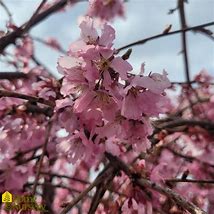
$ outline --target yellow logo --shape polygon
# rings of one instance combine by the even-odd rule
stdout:
[[[3,193],[2,196],[2,203],[9,203],[7,202],[11,203],[12,201],[12,194],[9,192],[7,191]]]

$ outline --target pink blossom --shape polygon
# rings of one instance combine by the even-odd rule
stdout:
[[[108,139],[107,140],[105,144],[105,150],[110,153],[116,156],[119,156],[121,152],[119,145],[120,139],[117,139],[113,137],[112,137]]]
[[[83,130],[79,131],[76,130],[72,136],[68,136],[58,147],[58,151],[65,152],[67,155],[68,160],[73,164],[80,160],[91,161],[91,163],[92,165],[95,160],[96,156],[96,153],[98,149],[85,135],[84,131]]]
[[[64,98],[66,99],[58,100],[56,102],[56,108],[54,109],[58,110],[65,107],[70,106],[74,105],[73,104],[73,100],[69,98]]]
[[[167,77],[167,73],[164,71],[162,75],[157,73],[154,73],[147,77],[148,76],[136,76],[132,81],[132,85],[135,86],[141,86],[141,87],[149,89],[152,92],[158,94],[163,93],[165,89],[169,88],[171,84]]]
[[[113,59],[111,63],[111,67],[117,72],[119,73],[122,80],[127,80],[127,73],[131,71],[132,70],[132,66],[126,61],[124,60],[120,57],[117,57]]]
[[[89,4],[90,4],[88,12],[88,15],[94,17],[98,17],[103,20],[112,20],[115,16],[119,16],[123,17],[124,15],[124,8],[123,1],[121,0],[89,0]]]
[[[7,159],[3,159],[0,163],[0,170],[4,173],[1,173],[0,178],[0,190],[1,192],[8,191],[13,191],[13,193],[17,193],[22,190],[23,186],[27,180],[28,178],[32,173],[32,168],[24,166],[15,166],[15,162],[12,161]]]
[[[138,204],[134,198],[130,198],[126,200],[122,207],[122,213],[125,214],[134,214],[136,213],[141,214],[145,214],[145,207],[140,205],[141,204]]]
[[[80,113],[86,109],[88,109],[89,104],[92,102],[96,95],[95,92],[88,90],[84,92],[75,102],[74,106],[74,110],[76,113]]]
[[[121,114],[127,118],[137,120],[142,118],[142,109],[140,95],[132,89],[131,91],[130,89],[127,95],[124,99],[122,105]]]

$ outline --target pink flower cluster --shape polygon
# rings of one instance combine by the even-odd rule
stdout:
[[[27,33],[16,41],[14,48],[3,52],[2,57],[4,63],[11,66],[15,71],[10,73],[3,71],[0,76],[0,192],[9,191],[14,194],[32,194],[34,187],[36,198],[47,206],[49,213],[60,213],[67,202],[76,200],[79,194],[88,188],[96,177],[103,180],[93,188],[94,194],[88,194],[68,212],[74,213],[89,213],[92,207],[99,200],[95,213],[149,214],[156,213],[182,213],[186,212],[174,197],[153,191],[158,185],[164,188],[168,187],[208,213],[213,214],[214,206],[214,192],[212,188],[214,172],[214,163],[213,159],[214,147],[213,127],[214,111],[213,79],[204,69],[191,82],[192,88],[189,84],[176,82],[181,88],[178,94],[178,98],[172,106],[164,91],[171,85],[164,70],[162,74],[154,73],[145,74],[143,64],[140,72],[135,71],[128,61],[130,51],[120,56],[113,46],[115,38],[115,30],[104,21],[124,14],[122,0],[89,0],[89,17],[84,17],[80,24],[81,35],[79,40],[71,44],[67,55],[59,58],[58,63],[58,70],[64,76],[58,81],[35,56],[34,37],[30,37]],[[112,172],[107,163],[117,164],[104,157],[105,152],[118,156],[130,169],[133,173],[128,176],[126,171]],[[64,53],[58,41],[52,37],[42,43]],[[143,178],[154,183],[150,189],[145,186],[140,188],[135,178]],[[42,10],[49,9],[62,1],[58,0],[46,1]],[[103,27],[98,30],[91,16],[100,19]],[[8,22],[8,32],[19,29],[13,22]],[[68,6],[72,6],[76,1],[70,0]],[[0,213],[7,214],[2,205]],[[108,170],[97,176],[103,168]],[[150,141],[155,143],[150,149]],[[163,113],[161,120],[156,118]],[[21,213],[26,211],[13,211]]]
[[[97,160],[102,153],[106,151],[118,156],[125,152],[131,147],[135,151],[141,151],[149,148],[149,142],[147,138],[152,132],[152,128],[149,119],[152,116],[158,116],[168,104],[168,100],[164,95],[164,90],[170,86],[166,71],[161,74],[155,73],[145,76],[141,73],[140,75],[135,75],[131,73],[132,67],[123,57],[116,55],[116,51],[113,47],[113,42],[115,38],[115,31],[110,25],[105,24],[101,30],[100,35],[95,28],[93,20],[86,16],[80,24],[81,34],[81,39],[71,45],[67,56],[60,57],[58,61],[58,69],[60,73],[64,75],[62,83],[61,93],[65,98],[56,101],[56,111],[59,111],[60,123],[66,130],[69,134],[63,141],[60,148],[67,147],[66,151],[68,156],[73,163],[82,158],[86,159]],[[69,125],[66,123],[69,117]],[[65,111],[60,111],[63,107]]]
[[[124,16],[124,1],[122,0],[89,0],[89,6],[88,15],[92,17],[97,17],[103,20],[109,21],[115,18],[115,16],[125,17]]]

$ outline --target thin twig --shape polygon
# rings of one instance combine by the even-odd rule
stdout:
[[[79,182],[86,184],[91,184],[89,182],[78,178],[65,175],[58,174],[54,173],[44,172],[42,170],[41,174],[48,175],[55,177],[61,178],[65,178]]]
[[[209,38],[213,41],[214,41],[214,39],[213,32],[210,30],[203,28],[197,28],[199,29],[195,29],[194,32],[196,33],[200,33],[207,36]]]
[[[129,44],[121,47],[117,49],[118,54],[121,50],[123,50],[129,48],[133,46],[145,44],[146,42],[159,38],[167,36],[170,36],[175,34],[180,33],[184,31],[185,32],[197,29],[203,27],[210,26],[214,25],[214,21],[212,22],[206,23],[204,24],[191,27],[186,28],[179,30],[169,32],[165,34],[163,34],[163,33],[152,36],[135,42]]]
[[[28,26],[28,23],[29,21],[14,31],[1,38],[0,39],[0,53],[10,44],[15,43],[16,39],[19,38],[25,33],[42,21],[49,16],[65,6],[68,2],[72,2],[73,3],[78,2],[78,0],[61,0],[43,12],[40,13],[35,17],[34,18]],[[27,24],[28,28],[26,30],[26,26]]]
[[[41,172],[43,161],[44,158],[47,150],[47,145],[49,141],[49,137],[52,125],[51,119],[49,122],[48,122],[46,135],[44,144],[42,149],[42,153],[40,159],[39,158],[38,168],[36,174],[34,183],[32,191],[32,195],[35,195],[37,186],[38,184],[39,179]]]
[[[47,184],[51,184],[53,187],[58,188],[66,189],[72,192],[80,193],[80,191],[66,186],[62,184],[55,184],[49,183]],[[26,188],[27,186],[31,186],[35,184],[33,183],[27,183],[25,184]],[[40,186],[44,185],[44,183],[38,182],[37,186],[39,186],[42,185]]]
[[[16,159],[16,158],[24,155],[31,152],[34,152],[42,147],[42,145],[38,145],[40,146],[36,146],[32,148],[28,149],[24,151],[18,151],[14,157],[11,159]]]
[[[51,47],[52,46],[48,44],[47,41],[44,40],[38,37],[32,36],[31,37],[33,40],[45,45],[48,47],[53,49],[54,50],[61,52],[61,53],[66,55],[67,53],[62,47],[58,47],[60,48],[58,49]]]
[[[14,21],[12,19],[12,15],[6,4],[2,1],[4,0],[0,0],[0,4],[4,9],[8,16],[11,22]]]
[[[206,120],[202,120],[188,119],[190,120],[184,119],[180,119],[176,118],[173,120],[169,120],[169,122],[165,122],[161,121],[159,122],[158,120],[153,122],[155,129],[153,133],[153,135],[164,129],[171,131],[174,129],[172,128],[176,128],[180,127],[185,126],[184,128],[186,128],[186,126],[199,126],[204,129],[205,129],[212,134],[213,134],[214,127],[214,123],[211,121]]]
[[[214,168],[214,164],[211,164],[205,161],[201,160],[196,157],[191,156],[189,155],[185,155],[176,151],[170,147],[168,146],[163,146],[161,147],[166,149],[175,155],[179,157],[183,158],[188,161],[190,162],[195,161],[204,165],[204,167],[210,167]]]
[[[115,176],[116,171],[113,172],[106,176],[106,177],[103,182],[98,185],[97,185],[95,194],[94,195],[92,199],[91,204],[89,209],[88,214],[93,214],[95,213],[97,208],[105,193],[108,189],[108,188],[110,185]]]
[[[75,198],[72,202],[68,203],[66,207],[59,213],[61,214],[65,214],[69,212],[72,208],[74,206],[87,195],[88,192],[92,190],[92,189],[103,181],[109,173],[111,173],[113,169],[108,167],[110,166],[108,164],[97,177],[90,185]]]
[[[190,84],[205,84],[214,85],[214,82],[210,82],[208,83],[201,81],[200,81],[193,80],[188,83]],[[185,82],[180,82],[174,81],[172,82],[171,83],[171,84],[184,85],[188,84]]]
[[[214,184],[214,180],[203,180],[199,179],[201,180],[193,179],[166,179],[165,182],[170,183],[191,183],[206,184]]]

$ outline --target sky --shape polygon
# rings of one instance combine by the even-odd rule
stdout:
[[[180,25],[178,12],[176,11],[171,15],[167,14],[169,9],[176,8],[177,0],[129,0],[125,5],[126,19],[116,18],[112,24],[116,31],[115,49],[132,42],[152,36],[163,32],[167,25],[172,24],[172,30],[176,30],[180,29]],[[140,70],[141,63],[145,62],[145,66],[146,73],[153,72],[160,72],[164,69],[168,72],[170,81],[185,81],[184,71],[183,56],[181,53],[181,35],[178,34],[151,41],[139,46],[134,46],[132,54],[129,61],[133,66],[136,73]],[[53,37],[57,38],[64,49],[68,50],[69,44],[75,41],[79,38],[78,18],[87,12],[88,2],[78,2],[75,6],[71,7],[64,12],[59,12],[51,16],[43,22],[38,25],[30,31],[30,35],[45,39],[49,37]],[[214,41],[207,37],[199,33],[187,32],[188,48],[188,52],[191,76],[193,78],[195,74],[205,68],[209,73],[214,74]],[[193,26],[203,24],[209,22],[214,21],[214,0],[190,0],[186,7],[186,17],[188,26]],[[39,0],[4,0],[13,15],[13,19],[17,25],[21,25],[28,20],[41,1]],[[36,57],[50,69],[55,74],[57,74],[56,64],[58,58],[61,54],[36,42]],[[0,30],[4,30],[7,19],[5,11],[0,6]],[[0,63],[1,70],[12,71],[13,69]],[[207,28],[214,31],[214,26]]]

